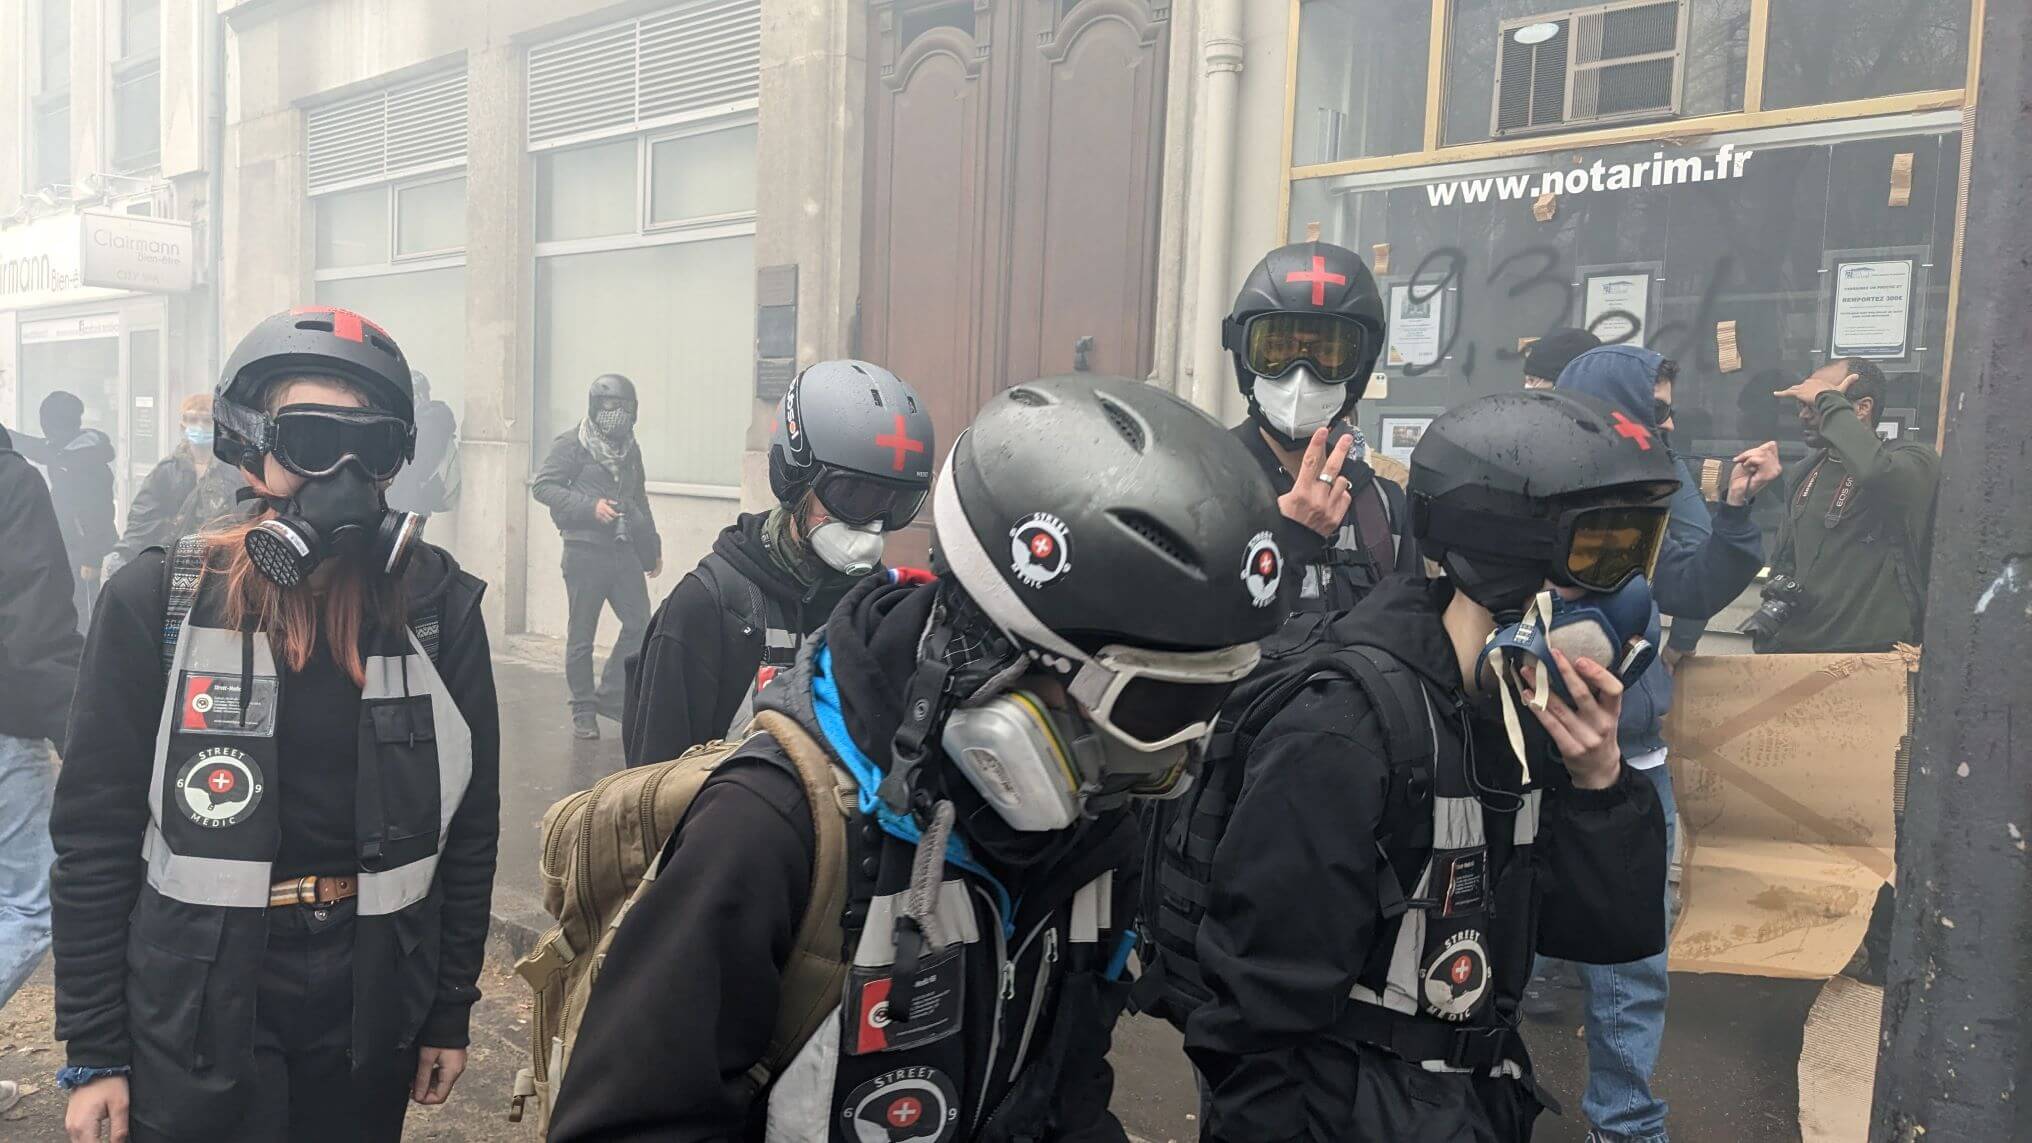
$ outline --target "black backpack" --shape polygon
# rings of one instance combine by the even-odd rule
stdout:
[[[1429,724],[1422,680],[1390,652],[1372,645],[1327,646],[1327,614],[1297,614],[1263,647],[1263,665],[1238,687],[1219,716],[1195,785],[1179,800],[1151,804],[1144,817],[1146,849],[1140,907],[1142,973],[1131,996],[1136,1011],[1164,1018],[1182,1030],[1190,1013],[1211,999],[1197,960],[1196,938],[1207,907],[1214,856],[1241,790],[1246,762],[1256,737],[1302,688],[1323,676],[1339,674],[1361,686],[1384,728],[1390,777],[1391,817],[1423,806],[1428,821],[1436,743]],[[1397,876],[1384,878],[1384,919],[1402,916],[1411,887],[1401,882],[1406,870],[1415,877],[1419,862],[1395,859],[1388,845],[1383,856]]]

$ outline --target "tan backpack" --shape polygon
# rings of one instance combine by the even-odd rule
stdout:
[[[529,1065],[516,1073],[509,1119],[520,1122],[528,1098],[538,1100],[540,1128],[547,1133],[552,1105],[606,951],[632,904],[656,878],[661,851],[708,777],[745,743],[717,741],[697,746],[673,761],[622,770],[554,804],[543,817],[541,871],[543,906],[557,921],[515,969],[534,988]],[[749,734],[769,734],[794,762],[812,813],[816,845],[811,893],[783,979],[782,1000],[766,1053],[748,1075],[758,1094],[789,1061],[837,1004],[845,975],[840,920],[845,902],[846,819],[851,811],[854,787],[815,740],[790,718],[766,710],[749,726]]]

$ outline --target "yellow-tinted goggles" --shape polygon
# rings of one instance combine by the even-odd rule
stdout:
[[[1563,521],[1567,534],[1564,565],[1568,578],[1578,586],[1604,592],[1617,590],[1637,574],[1651,575],[1667,529],[1669,510],[1663,506],[1612,506],[1580,510]]]
[[[1280,378],[1298,364],[1307,364],[1321,380],[1338,383],[1353,381],[1364,360],[1367,332],[1364,327],[1351,319],[1334,314],[1281,312],[1258,315],[1247,322],[1244,335],[1244,357],[1251,373],[1264,378]]]

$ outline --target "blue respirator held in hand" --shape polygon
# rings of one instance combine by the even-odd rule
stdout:
[[[1498,628],[1479,657],[1480,666],[1505,676],[1528,664],[1537,664],[1536,676],[1549,682],[1552,692],[1571,705],[1573,699],[1551,655],[1555,648],[1572,660],[1588,658],[1609,669],[1626,687],[1634,684],[1654,661],[1661,638],[1659,619],[1646,578],[1638,574],[1613,593],[1591,594],[1569,601],[1552,591],[1542,592],[1532,600],[1521,620]]]

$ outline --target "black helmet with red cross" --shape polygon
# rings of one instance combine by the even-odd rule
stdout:
[[[1368,267],[1355,252],[1331,243],[1312,241],[1286,245],[1270,251],[1248,275],[1222,325],[1222,345],[1232,353],[1239,390],[1255,404],[1254,388],[1257,378],[1277,379],[1302,366],[1321,382],[1347,385],[1347,407],[1360,398],[1384,345],[1386,313],[1381,293]]]
[[[400,348],[384,329],[353,311],[327,306],[308,306],[277,313],[261,321],[243,337],[229,357],[214,392],[215,454],[230,466],[244,467],[268,450],[270,425],[266,404],[268,388],[278,380],[297,377],[333,377],[359,388],[365,395],[370,409],[398,418],[408,429],[407,455],[413,455],[415,414],[412,373]]]
[[[931,483],[935,441],[931,415],[910,385],[883,367],[855,359],[816,362],[793,379],[780,403],[767,454],[771,489],[781,504],[794,505],[810,491],[833,518],[856,527],[878,522],[889,531],[908,525],[922,506]]]

